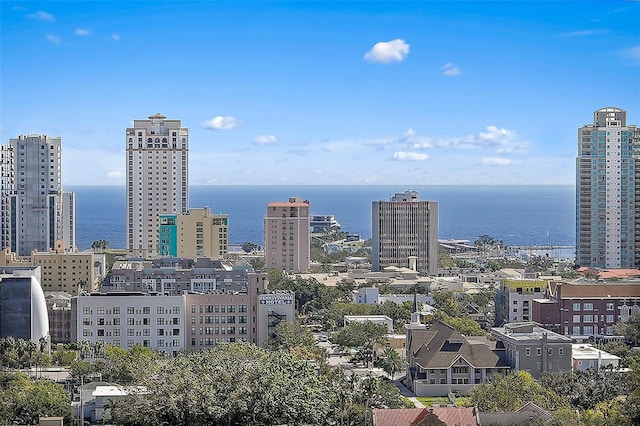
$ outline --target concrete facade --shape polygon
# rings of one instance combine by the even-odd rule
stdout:
[[[0,233],[2,248],[8,247],[14,252],[22,256],[28,255],[34,250],[45,252],[53,248],[57,240],[63,240],[66,247],[75,248],[75,194],[62,192],[61,153],[62,149],[61,138],[42,135],[21,135],[10,140],[9,145],[2,147],[0,189],[2,196],[0,223],[2,229]]]
[[[542,373],[549,372],[561,373],[571,370],[571,362],[572,340],[567,337],[542,328],[530,322],[508,323],[501,327],[491,329],[491,336],[504,345],[507,361],[514,371],[527,371],[535,378],[539,378]]]
[[[101,288],[101,292],[155,292],[170,295],[180,295],[187,292],[235,291],[246,292],[249,279],[249,267],[234,268],[222,260],[206,258],[159,258],[151,260],[129,260],[116,262],[104,281]]]
[[[209,207],[203,208],[193,208],[183,214],[173,215],[160,215],[159,238],[159,256],[224,258],[228,252],[228,214],[212,214]]]
[[[65,251],[63,241],[57,240],[55,249],[45,252],[34,251],[28,256],[18,256],[7,249],[0,251],[0,266],[34,265],[40,267],[41,275],[39,280],[44,291],[62,291],[76,296],[80,285],[85,292],[97,291],[106,273],[106,254],[98,254],[91,251],[80,252],[76,251]]]
[[[291,273],[305,273],[309,271],[310,257],[310,219],[309,212],[310,206],[309,202],[297,197],[290,197],[287,202],[272,202],[267,205],[267,212],[264,219],[265,256],[266,268],[272,268]]]
[[[626,111],[612,106],[595,111],[593,124],[586,125],[578,129],[578,155],[576,161],[576,262],[581,266],[608,268],[629,268],[637,266],[640,262],[640,232],[636,230],[636,223],[640,207],[640,185],[635,184],[640,174],[640,132],[636,125],[626,125]]]
[[[295,314],[296,310],[295,303],[295,294],[284,291],[276,291],[271,293],[258,295],[257,315],[258,317],[258,327],[257,342],[259,346],[263,346],[268,338],[273,336],[274,329],[279,323],[284,321],[289,322],[295,321]]]
[[[408,267],[422,273],[433,275],[437,274],[438,228],[438,203],[434,201],[419,201],[417,191],[407,191],[403,193],[397,193],[388,201],[373,201],[372,206],[372,271],[380,271],[389,266]]]
[[[187,329],[186,350],[197,350],[208,349],[222,342],[247,342],[258,344],[258,328],[261,321],[266,321],[265,317],[260,319],[258,311],[260,297],[267,292],[267,274],[249,274],[249,281],[245,291],[236,291],[220,290],[204,293],[186,293],[186,300],[188,324]],[[293,317],[287,319],[292,322]]]
[[[130,255],[141,257],[156,256],[159,248],[158,235],[161,214],[177,214],[186,212],[189,207],[188,172],[189,130],[181,125],[181,120],[167,120],[165,116],[156,113],[147,120],[134,120],[133,127],[126,129],[127,176],[127,250]]]
[[[168,296],[139,293],[93,293],[89,295],[80,295],[72,299],[72,341],[88,340],[92,344],[99,342],[105,345],[110,344],[125,348],[129,348],[138,345],[175,355],[185,349],[185,300],[183,296]]]

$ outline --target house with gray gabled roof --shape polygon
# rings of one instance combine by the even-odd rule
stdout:
[[[420,324],[413,322],[407,326],[407,368],[406,386],[419,396],[442,396],[452,392],[468,393],[474,386],[485,382],[494,374],[506,374],[510,369],[509,365],[505,362],[504,349],[498,342],[475,336],[471,337],[464,336],[452,327],[439,320],[428,328]]]

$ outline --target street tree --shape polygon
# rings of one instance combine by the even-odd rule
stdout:
[[[533,402],[537,405],[546,410],[555,410],[559,408],[566,407],[567,403],[552,390],[545,387],[536,381],[529,372],[521,371],[514,373],[509,373],[505,375],[496,374],[492,376],[489,382],[475,386],[470,392],[470,398],[473,405],[477,407],[480,411],[499,412],[516,411],[525,404],[529,402]]]

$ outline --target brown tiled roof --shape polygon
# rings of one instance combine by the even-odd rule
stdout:
[[[640,282],[636,284],[626,283],[593,283],[562,283],[561,290],[562,298],[602,298],[613,297],[617,298],[632,297],[640,297]]]
[[[447,425],[468,426],[478,426],[475,408],[447,407],[435,407],[430,409],[426,408],[383,409],[373,409],[374,426],[414,426],[421,425],[425,418],[435,415],[441,421]]]
[[[488,368],[506,366],[499,356],[488,345],[481,342],[476,339],[468,340],[456,330],[441,321],[437,321],[426,331],[416,330],[412,332],[416,344],[412,344],[411,351],[416,358],[416,362],[424,369],[447,368],[453,364],[460,355],[475,368]],[[416,346],[419,341],[416,336],[425,332],[422,345],[416,351]]]
[[[424,414],[423,412],[428,412],[428,410],[424,408],[405,408],[401,409],[373,409],[373,421],[375,426],[411,426],[418,418],[418,417]]]
[[[443,421],[446,425],[467,426],[474,426],[478,425],[475,408],[471,407],[467,408],[457,407],[433,407],[433,413],[437,415],[439,420]]]

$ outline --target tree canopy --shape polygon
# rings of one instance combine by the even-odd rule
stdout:
[[[391,391],[378,379],[373,378],[375,383],[368,387],[364,380],[357,377],[347,378],[340,371],[319,372],[314,368],[314,364],[299,358],[287,351],[269,351],[249,344],[233,343],[220,345],[212,350],[194,353],[184,353],[173,359],[159,360],[160,366],[153,375],[146,376],[139,384],[145,386],[146,391],[132,395],[112,407],[112,418],[115,424],[130,425],[156,425],[160,424],[183,425],[203,424],[212,425],[276,425],[285,424],[298,425],[305,424],[324,425],[340,423],[347,425],[363,424],[362,419],[370,407],[399,407],[404,404],[396,388]]]

